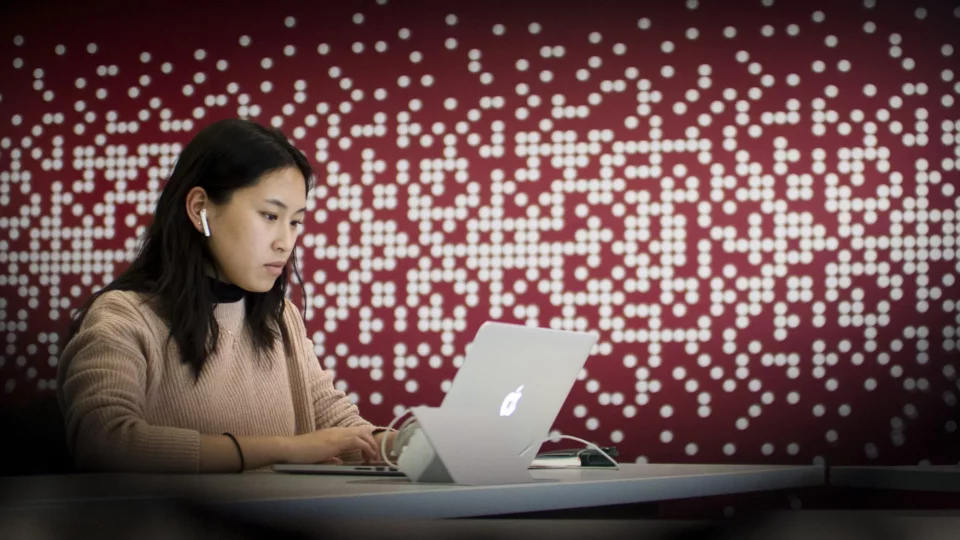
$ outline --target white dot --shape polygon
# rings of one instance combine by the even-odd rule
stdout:
[[[296,18],[292,16],[288,16],[284,19],[284,23],[286,27],[291,28],[295,26],[296,22]]]

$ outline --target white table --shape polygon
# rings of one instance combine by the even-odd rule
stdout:
[[[571,470],[532,470],[536,483],[501,486],[464,486],[437,484],[415,484],[404,478],[303,475],[263,472],[217,475],[155,475],[99,474],[0,478],[0,512],[86,508],[184,498],[215,506],[221,510],[269,520],[316,518],[391,518],[420,519],[474,517],[624,504],[826,485],[824,467],[817,466],[655,464],[623,464],[620,471],[597,469]]]

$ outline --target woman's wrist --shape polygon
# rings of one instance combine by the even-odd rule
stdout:
[[[298,442],[297,436],[277,436],[275,445],[276,453],[274,457],[276,462],[284,464],[294,462],[295,449]]]
[[[384,440],[386,440],[386,444],[385,453],[390,457],[393,453],[393,440],[390,435],[395,435],[396,431],[384,429],[376,433],[372,436],[377,444],[376,449],[379,455],[384,445]],[[383,459],[384,455],[380,457]]]

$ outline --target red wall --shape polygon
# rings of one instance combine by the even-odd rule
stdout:
[[[399,407],[439,403],[467,342],[482,322],[489,319],[599,332],[600,342],[557,420],[556,429],[619,448],[624,459],[662,462],[953,463],[957,458],[956,430],[958,309],[957,258],[960,151],[960,8],[949,3],[760,1],[419,3],[394,1],[200,6],[176,1],[128,14],[120,3],[87,7],[38,2],[7,9],[0,27],[0,395],[4,401],[29,400],[52,390],[60,344],[53,341],[74,307],[120,272],[131,258],[177,152],[204,123],[239,115],[281,127],[311,159],[319,173],[301,246],[308,291],[307,322],[319,356],[372,422],[387,422]]]

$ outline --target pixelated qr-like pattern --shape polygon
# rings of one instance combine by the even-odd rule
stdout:
[[[318,357],[370,420],[384,423],[408,405],[439,404],[478,325],[493,320],[599,333],[599,340],[554,428],[617,447],[625,459],[638,461],[952,463],[956,457],[957,345],[960,323],[957,255],[960,152],[959,4],[953,2],[825,1],[423,3],[381,1],[215,7],[172,2],[127,16],[75,5],[41,14],[24,5],[7,13],[0,45],[0,396],[23,400],[54,389],[59,333],[72,309],[119,273],[132,256],[177,154],[201,125],[235,115],[280,128],[311,158],[318,176],[297,253],[307,289],[306,323]]]

